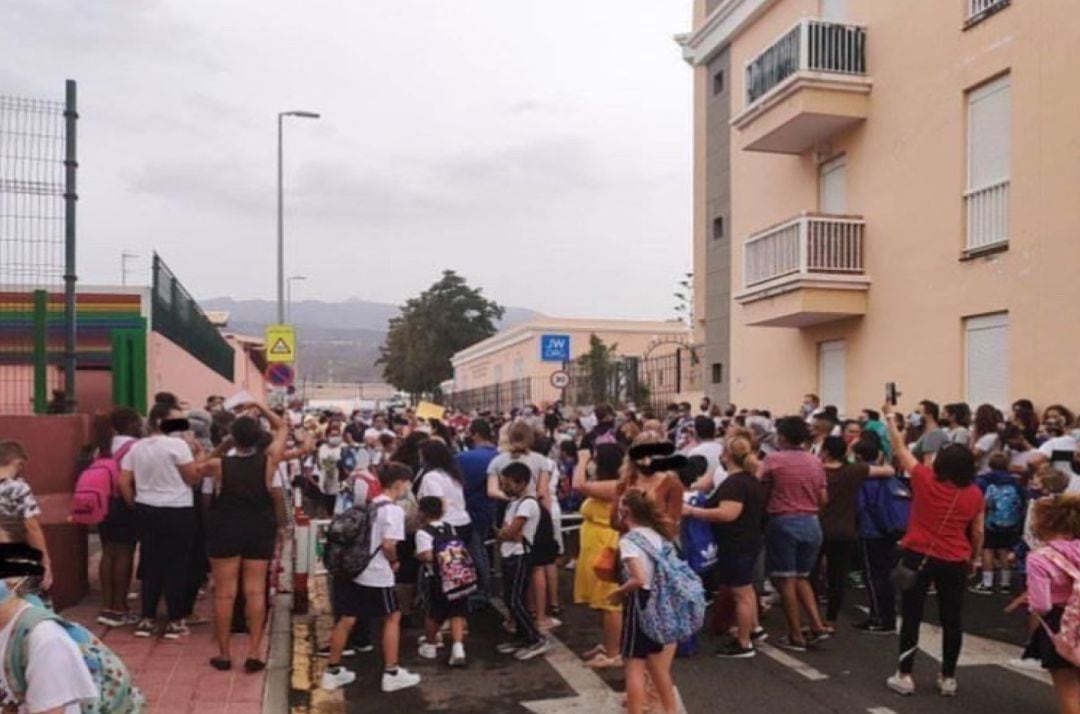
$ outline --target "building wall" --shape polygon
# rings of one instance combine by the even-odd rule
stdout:
[[[202,406],[207,396],[214,394],[229,396],[241,390],[246,390],[253,396],[260,399],[265,397],[265,385],[263,377],[242,349],[237,349],[236,342],[229,340],[234,347],[235,361],[234,382],[230,382],[167,338],[156,332],[151,332],[149,336],[147,366],[150,396],[159,391],[170,391],[193,406]]]
[[[1080,387],[1068,356],[1080,350],[1080,332],[1062,328],[1061,314],[1080,298],[1075,269],[1080,253],[1080,216],[1073,193],[1080,182],[1080,137],[1075,126],[1080,113],[1080,95],[1070,89],[1080,54],[1080,5],[1071,0],[1019,1],[963,32],[966,3],[917,0],[902,3],[850,0],[849,20],[868,26],[868,58],[872,85],[869,120],[833,140],[818,159],[846,155],[848,211],[866,218],[865,263],[871,282],[867,316],[803,329],[744,326],[739,305],[732,305],[733,401],[781,410],[795,407],[802,393],[817,390],[817,344],[827,339],[847,340],[847,411],[880,403],[885,381],[898,381],[909,404],[926,395],[945,401],[965,398],[963,317],[1005,310],[1010,313],[1008,397],[1080,404]],[[1009,250],[1002,254],[961,261],[965,237],[963,193],[966,187],[966,91],[1007,71],[1011,74],[1012,123]],[[740,151],[738,131],[732,129],[732,279],[737,292],[742,284],[742,243],[750,234],[817,207],[817,165],[813,153],[791,156]],[[736,36],[731,45],[731,65],[740,68],[804,15],[817,15],[815,0],[781,0]],[[745,107],[744,74],[733,72],[733,113]]]

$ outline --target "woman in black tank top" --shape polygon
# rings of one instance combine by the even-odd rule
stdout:
[[[227,455],[208,461],[204,471],[215,479],[215,496],[207,524],[207,550],[213,574],[214,594],[214,628],[220,654],[209,662],[216,668],[224,671],[231,667],[230,646],[230,626],[239,584],[242,580],[249,642],[249,653],[244,666],[247,672],[261,671],[266,665],[261,658],[262,640],[267,608],[266,593],[268,568],[275,551],[280,512],[281,488],[274,488],[274,478],[283,455],[288,429],[283,419],[260,405],[253,405],[253,410],[270,422],[273,439],[267,448],[260,448],[264,434],[257,416],[241,416],[233,422],[230,431],[232,449]]]

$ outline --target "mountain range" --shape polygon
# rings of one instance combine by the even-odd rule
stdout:
[[[352,298],[337,302],[306,300],[292,302],[290,320],[296,326],[299,358],[298,365],[300,377],[317,382],[360,382],[381,381],[381,369],[375,364],[388,329],[388,321],[400,313],[397,305]],[[224,311],[229,313],[228,329],[239,333],[261,335],[267,325],[276,322],[276,302],[268,300],[236,300],[224,297],[198,301],[204,311]],[[530,309],[508,307],[502,320],[497,326],[502,330],[541,315]]]

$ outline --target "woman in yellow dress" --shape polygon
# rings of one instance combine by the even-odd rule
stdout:
[[[581,507],[582,523],[580,533],[580,549],[574,584],[574,602],[583,604],[600,613],[603,630],[603,642],[584,654],[587,666],[595,669],[623,667],[623,661],[620,655],[621,605],[610,604],[609,597],[619,587],[617,583],[603,581],[597,577],[593,565],[601,552],[606,548],[618,549],[619,534],[611,525],[612,504],[616,497],[616,487],[623,458],[623,448],[615,444],[601,444],[596,447],[595,462],[589,450],[579,450],[579,461],[573,477],[573,489],[587,497]],[[589,480],[590,464],[594,470],[593,479]]]

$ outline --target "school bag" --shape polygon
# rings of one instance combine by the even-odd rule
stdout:
[[[554,536],[554,529],[553,522],[550,512],[534,496],[521,500],[536,500],[540,513],[540,519],[533,540],[523,539],[526,550],[529,554],[533,565],[545,565],[554,562],[559,553],[558,544]]]
[[[692,570],[700,576],[707,574],[716,566],[718,551],[717,545],[712,524],[702,519],[688,517],[681,520],[680,531],[683,555]],[[689,505],[702,508],[707,507],[709,499],[707,495],[699,493],[693,495],[689,501]]]
[[[434,574],[439,584],[439,590],[448,602],[453,602],[472,594],[478,590],[478,576],[475,564],[466,544],[458,535],[454,527],[444,523],[441,527],[428,526],[424,529],[432,536],[433,542],[432,553]]]
[[[1018,484],[1014,483],[993,483],[987,486],[985,494],[986,508],[986,527],[991,530],[998,531],[1017,531],[1021,529],[1025,513],[1025,508]]]
[[[1061,618],[1058,632],[1054,633],[1040,616],[1041,623],[1059,655],[1076,666],[1080,666],[1080,569],[1069,557],[1058,551],[1051,542],[1035,552],[1045,557],[1072,580],[1072,591],[1067,601]]]
[[[706,606],[704,588],[700,578],[694,573],[686,562],[679,558],[673,545],[665,540],[659,552],[642,534],[631,531],[625,537],[644,552],[654,562],[654,575],[650,598],[639,614],[639,625],[649,638],[661,644],[670,644],[685,641],[698,632],[703,626]]]
[[[4,672],[5,678],[16,699],[22,701],[27,690],[26,671],[29,664],[29,647],[28,636],[34,627],[43,621],[52,621],[62,627],[78,648],[89,671],[98,693],[97,700],[80,703],[81,714],[138,714],[144,711],[146,702],[141,692],[134,684],[130,672],[118,656],[87,629],[80,625],[66,620],[48,609],[33,604],[20,613],[11,635],[4,660]]]
[[[910,487],[901,478],[894,476],[889,478],[866,480],[859,497],[867,497],[864,504],[866,512],[881,537],[898,537],[907,532],[913,497]]]
[[[390,504],[386,500],[376,503],[358,504],[335,516],[326,531],[326,546],[323,552],[324,564],[330,574],[337,578],[352,580],[364,571],[374,556],[371,539],[374,521],[380,508]]]
[[[120,448],[116,454],[97,458],[78,475],[70,510],[70,522],[85,525],[97,525],[103,522],[108,515],[114,499],[119,498],[117,485],[120,472],[120,462],[137,441],[130,441]]]

